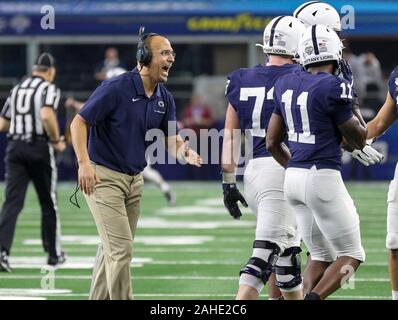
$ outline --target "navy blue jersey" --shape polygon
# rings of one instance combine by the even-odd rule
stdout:
[[[341,145],[342,136],[337,126],[344,123],[352,117],[352,89],[347,81],[327,73],[312,74],[302,71],[281,78],[277,81],[274,88],[275,108],[274,113],[278,114],[283,117],[288,133],[289,147],[292,157],[287,166],[294,167],[309,168],[314,165],[318,168],[340,169],[342,152]]]
[[[266,149],[265,142],[265,133],[271,116],[275,106],[273,99],[273,87],[278,78],[282,76],[302,69],[300,66],[295,64],[286,64],[281,66],[265,66],[259,65],[252,68],[242,68],[231,73],[228,77],[228,82],[226,91],[226,95],[230,103],[236,111],[239,119],[240,127],[246,133],[251,133],[253,140],[253,158],[271,156]]]
[[[388,83],[389,87],[389,92],[391,96],[394,100],[396,105],[397,110],[398,108],[398,65],[393,71],[390,76]]]

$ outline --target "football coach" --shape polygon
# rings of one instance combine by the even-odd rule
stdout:
[[[95,90],[71,124],[71,136],[78,163],[78,182],[93,216],[98,230],[101,242],[98,248],[93,274],[89,299],[133,300],[130,270],[133,241],[140,210],[140,205],[143,187],[143,178],[141,172],[146,167],[145,151],[150,143],[145,140],[146,132],[152,129],[159,129],[163,131],[168,152],[181,161],[200,167],[203,161],[199,155],[189,147],[176,132],[176,106],[172,96],[163,84],[167,81],[170,69],[175,59],[175,54],[168,39],[155,33],[144,34],[144,28],[141,26],[137,54],[137,68],[104,82]]]

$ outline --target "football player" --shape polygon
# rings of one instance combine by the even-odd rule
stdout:
[[[275,17],[266,27],[263,36],[263,50],[268,56],[268,64],[234,71],[229,75],[226,93],[229,103],[226,115],[222,161],[224,204],[228,211],[237,220],[242,215],[238,206],[238,200],[245,206],[249,205],[258,218],[252,256],[240,272],[239,285],[236,300],[253,300],[258,297],[273,271],[276,273],[276,283],[286,299],[303,299],[300,254],[300,239],[296,234],[296,224],[294,216],[284,199],[283,187],[285,171],[268,153],[265,146],[265,135],[269,119],[274,108],[273,94],[274,84],[279,77],[299,71],[301,67],[293,61],[297,51],[298,42],[305,28],[300,21],[290,16]],[[252,142],[252,156],[245,170],[244,177],[245,199],[236,187],[236,172],[240,142],[240,130],[245,130],[246,141]]]
[[[314,25],[323,25],[335,31],[339,35],[342,29],[339,15],[335,8],[327,3],[319,1],[310,1],[301,5],[294,11],[293,16],[300,20],[307,27]],[[380,162],[383,156],[369,145],[365,146],[363,150],[349,150],[348,146],[345,147],[351,152],[352,156],[364,165],[367,166]],[[359,104],[353,82],[353,75],[347,61],[342,59],[340,63],[340,76],[347,80],[350,84],[353,94],[353,109],[354,113],[359,119],[364,126],[365,123],[359,111]]]
[[[367,129],[352,112],[352,88],[349,82],[336,76],[341,58],[342,43],[333,30],[322,25],[314,25],[307,29],[299,44],[300,61],[306,70],[281,77],[275,84],[274,93],[275,109],[268,126],[266,141],[268,151],[286,169],[284,193],[296,216],[299,232],[311,254],[313,260],[330,264],[320,276],[315,286],[305,297],[310,300],[324,299],[338,289],[344,280],[351,276],[365,259],[365,254],[361,243],[359,223],[359,218],[353,202],[343,182],[340,171],[342,153],[341,149],[342,135],[354,149],[362,150],[365,145]],[[289,150],[283,144],[286,134],[288,138]]]
[[[395,171],[394,177],[389,186],[388,198],[387,227],[387,231],[386,246],[389,251],[389,268],[392,290],[392,300],[398,300],[398,166],[397,164]],[[398,65],[391,74],[388,83],[388,91],[386,99],[383,105],[374,119],[367,124],[368,128],[368,133],[367,138],[372,139],[381,135],[398,119],[398,115],[397,111],[398,105]]]
[[[293,16],[297,18],[308,27],[319,24],[334,30],[338,35],[342,29],[339,14],[332,6],[324,2],[316,1],[310,1],[301,5],[294,11]],[[307,257],[307,263],[305,267],[303,275],[304,283],[304,292],[310,292],[329,265],[329,263],[322,261],[315,261],[311,259],[311,256],[308,252]],[[366,166],[380,162],[383,158],[383,156],[371,147],[369,142],[369,145],[366,145],[363,150],[355,150],[346,144],[345,145],[345,149],[351,153],[353,157]],[[365,124],[360,113],[358,101],[353,82],[353,76],[348,63],[343,58],[340,64],[341,72],[339,76],[347,80],[350,84],[352,90],[353,100],[353,111],[363,125]]]

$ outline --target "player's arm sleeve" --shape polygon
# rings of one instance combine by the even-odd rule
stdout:
[[[350,92],[347,81],[336,77],[329,85],[330,90],[328,95],[326,104],[328,109],[328,112],[338,126],[342,124],[354,116],[352,109],[353,107],[353,102],[352,91]]]
[[[91,126],[96,125],[106,119],[108,115],[112,113],[117,104],[118,95],[117,94],[117,89],[111,84],[113,83],[103,82],[91,95],[82,108],[78,114]]]
[[[0,116],[4,118],[9,121],[11,120],[11,114],[10,101],[10,97],[8,97],[2,109]]]
[[[239,82],[240,84],[240,79],[238,71],[232,72],[234,73],[229,74],[227,78],[227,82],[225,91],[225,95],[227,98],[232,107],[237,111],[236,107],[237,107],[239,101],[240,93],[240,87]]]
[[[168,94],[167,101],[166,111],[165,116],[161,124],[161,128],[160,128],[164,133],[166,137],[171,136],[175,136],[177,133],[177,128],[176,111],[176,107],[174,99],[171,94]]]

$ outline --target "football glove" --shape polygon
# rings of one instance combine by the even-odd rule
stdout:
[[[235,219],[239,219],[242,215],[238,205],[238,201],[240,201],[244,207],[248,207],[248,205],[246,201],[242,195],[237,188],[236,184],[234,183],[222,183],[224,199],[223,197],[225,207],[233,218]]]
[[[379,163],[384,159],[384,156],[372,147],[369,145],[365,145],[365,147],[361,150],[355,150],[351,153],[353,158],[357,159],[360,162],[364,165],[367,166]]]

